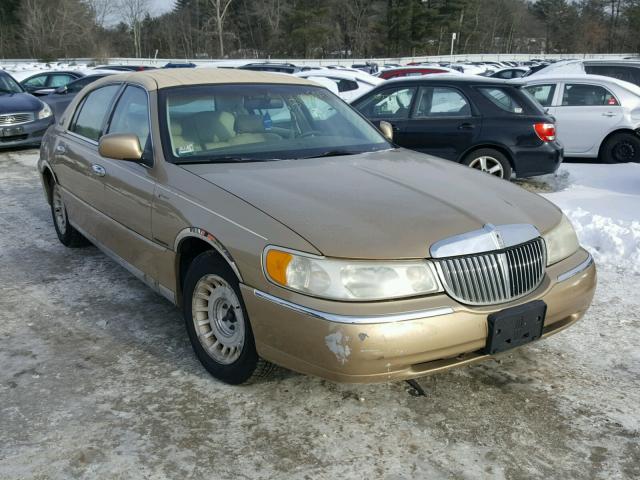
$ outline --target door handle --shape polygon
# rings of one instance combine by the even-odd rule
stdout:
[[[54,150],[56,156],[57,155],[64,155],[66,152],[66,147],[63,145],[57,145]]]
[[[106,171],[102,166],[97,164],[93,164],[91,167],[92,171],[94,175],[102,177],[105,176],[106,172]]]
[[[463,123],[458,126],[459,131],[460,130],[470,130],[475,128],[475,125],[471,123]]]
[[[612,117],[616,116],[616,114],[612,112],[605,112],[607,113],[602,113],[602,116],[608,117]]]

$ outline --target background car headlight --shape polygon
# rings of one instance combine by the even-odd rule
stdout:
[[[442,291],[433,265],[426,260],[374,261],[330,259],[301,253],[295,253],[268,247],[264,256],[264,269],[269,280],[283,287],[311,295],[335,300],[380,300],[429,294]]]
[[[574,228],[567,217],[563,215],[560,223],[549,232],[543,236],[546,244],[547,254],[547,265],[551,265],[560,261],[568,257],[577,251],[579,247],[579,243]]]
[[[39,111],[37,116],[39,120],[47,118],[53,115],[53,113],[49,105],[43,102],[43,108]]]

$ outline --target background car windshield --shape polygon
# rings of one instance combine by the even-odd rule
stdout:
[[[387,149],[392,147],[378,131],[349,106],[325,89],[306,85],[210,85],[204,86],[171,88],[160,92],[161,120],[165,138],[164,147],[175,162],[212,161],[231,158],[246,159],[282,159],[303,158],[332,153],[350,154]]]
[[[7,75],[0,75],[0,94],[15,93],[19,93],[23,91],[17,82]]]

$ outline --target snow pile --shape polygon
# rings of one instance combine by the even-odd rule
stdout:
[[[549,178],[547,183],[551,186],[564,185],[563,190],[543,195],[560,207],[573,223],[581,244],[591,252],[599,266],[629,269],[633,272],[640,273],[640,164],[601,165],[581,164],[565,164],[555,177]]]

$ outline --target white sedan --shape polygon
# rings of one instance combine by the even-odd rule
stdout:
[[[572,75],[534,76],[519,79],[526,82],[526,89],[556,120],[556,134],[559,141],[563,146],[565,157],[593,157],[609,163],[628,162],[640,162],[640,86],[610,77],[582,74]]]
[[[384,82],[384,80],[361,71],[337,69],[320,68],[318,69],[308,70],[295,73],[294,75],[314,81],[314,80],[323,85],[328,81],[333,82],[337,88],[337,93],[344,101],[348,103],[366,93],[379,84]]]

